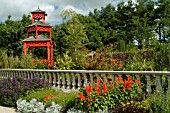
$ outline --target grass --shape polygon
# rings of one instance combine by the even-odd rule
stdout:
[[[76,91],[64,92],[62,90],[46,89],[42,89],[44,90],[34,91],[30,93],[25,97],[21,98],[26,100],[28,101],[33,99],[34,98],[38,100],[39,102],[43,102],[46,107],[51,106],[51,102],[55,102],[55,103],[63,106],[62,111],[64,111],[75,105],[75,100],[77,97],[77,93]]]

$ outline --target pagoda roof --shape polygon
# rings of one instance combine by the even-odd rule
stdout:
[[[39,12],[45,13],[45,11],[41,10],[38,5],[38,9],[35,10],[30,13],[38,13],[36,12],[40,13]]]
[[[25,27],[27,27],[39,25],[40,26],[42,26],[53,27],[51,26],[50,25],[45,23],[43,25],[41,21],[36,21],[32,24]]]
[[[30,36],[30,37],[23,40],[24,41],[49,41],[51,40],[43,35],[38,35],[38,39],[37,40],[35,36]]]

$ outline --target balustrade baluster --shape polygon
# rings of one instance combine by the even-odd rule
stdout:
[[[48,72],[44,72],[45,77],[45,81],[47,81],[49,83],[48,77],[49,79],[48,74]]]
[[[97,79],[96,83],[97,82],[100,80],[101,80],[102,76],[101,78],[101,74],[96,74]]]
[[[5,72],[6,71],[3,71],[3,75],[4,79],[6,79]]]
[[[62,87],[61,86],[60,83],[61,85],[60,77],[60,73],[57,73],[57,80],[58,88]]]
[[[89,73],[90,77],[90,84],[93,84],[93,74],[91,73]]]
[[[67,77],[67,89],[70,89],[71,88],[70,84],[71,85],[70,77],[70,73],[66,73]]]
[[[7,79],[8,77],[7,71],[6,70],[6,74],[5,72]]]
[[[161,81],[161,76],[160,75],[156,75],[156,85],[155,83],[156,87],[156,91],[159,92],[162,90]]]
[[[5,75],[7,79],[8,78],[7,71],[5,71]]]
[[[30,76],[30,72],[28,70],[27,74],[24,74],[22,70],[20,73],[21,76],[25,76],[25,79],[32,78]]]
[[[115,80],[115,75],[113,75],[115,74],[111,75],[111,79],[112,83],[113,84]]]
[[[55,72],[51,73],[53,74],[53,86],[56,87],[56,76]]]
[[[76,88],[76,84],[75,77],[75,73],[72,73],[72,89],[75,90]]]
[[[146,90],[149,94],[151,91],[151,82],[150,75],[146,75],[147,81],[147,88]]]
[[[138,75],[135,75],[138,81],[139,79],[140,81],[140,75],[136,74]]]
[[[66,87],[65,74],[64,73],[60,73],[62,74],[62,88],[65,89]]]
[[[15,71],[15,72],[15,76],[17,76],[18,78],[17,71]]]
[[[52,76],[50,72],[48,72],[49,80],[49,84],[52,85]]]
[[[7,77],[9,77],[8,70],[7,72]]]
[[[38,78],[38,72],[35,72],[34,78]]]
[[[103,73],[102,75],[104,79],[104,82],[107,83],[108,82],[107,78],[107,74]]]
[[[35,77],[35,78],[39,78],[39,72],[36,72]]]
[[[41,78],[44,79],[45,79],[45,77],[43,73],[44,72],[40,72]]]
[[[25,79],[27,75],[21,74],[21,71],[18,71],[18,77],[24,78]]]
[[[79,72],[78,74],[78,89],[82,88],[81,87],[81,76]]]
[[[27,75],[27,79],[30,79],[31,77],[31,75],[29,75],[33,72],[30,73],[30,71]]]
[[[32,78],[36,77],[34,76],[35,72],[30,72],[31,78]]]
[[[18,72],[17,70],[17,75],[21,77],[24,77],[24,75],[21,75],[19,70]]]
[[[84,75],[84,84],[83,85],[84,87],[88,84],[87,75],[86,73],[82,74]]]

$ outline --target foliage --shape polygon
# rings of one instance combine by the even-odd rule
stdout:
[[[32,24],[31,23],[30,15],[23,15],[21,20],[15,20],[17,21],[11,20],[11,16],[9,15],[7,19],[4,23],[0,23],[0,45],[1,49],[6,50],[7,50],[7,55],[10,56],[19,56],[21,55],[23,46],[22,45],[22,38],[23,40],[26,36],[25,31],[25,26],[30,25],[28,24]]]
[[[32,99],[34,99],[34,98],[40,102],[44,102],[43,103],[45,107],[51,106],[52,102],[56,102],[55,103],[62,106],[61,112],[62,111],[64,111],[68,109],[73,106],[74,106],[75,103],[74,102],[77,93],[75,92],[70,92],[66,93],[60,90],[56,90],[56,91],[53,89],[45,89],[47,90],[42,89],[44,90],[30,92],[29,95],[27,95],[21,99],[23,99],[29,101]]]
[[[14,106],[16,105],[16,101],[20,98],[26,95],[31,91],[33,90],[37,90],[43,88],[48,88],[51,86],[43,79],[36,78],[26,79],[16,76],[15,76],[11,78],[10,77],[6,79],[0,80],[0,104],[3,105],[10,106]]]
[[[65,54],[64,53],[62,58],[59,56],[58,56],[54,65],[54,69],[55,68],[59,70],[68,70],[75,69],[76,65],[73,61],[71,57],[70,58],[69,53],[68,50]]]
[[[166,92],[162,91],[156,92],[155,93],[148,96],[149,103],[151,107],[151,110],[155,113],[160,113],[158,112],[166,113],[170,112],[170,99],[169,95],[170,93],[169,88]]]
[[[78,14],[71,9],[63,11],[61,15],[63,19],[63,23],[59,25],[53,26],[53,40],[57,45],[54,50],[55,59],[59,59],[60,60],[55,62],[60,62],[65,59],[63,54],[68,53],[69,58],[70,64],[65,64],[69,66],[57,66],[56,69],[87,69],[110,70],[162,70],[166,68],[168,70],[170,69],[169,56],[169,48],[170,24],[169,18],[170,12],[170,4],[169,0],[160,0],[156,3],[152,1],[142,0],[138,0],[136,3],[130,0],[125,3],[120,1],[117,6],[113,6],[112,4],[108,4],[100,9],[95,9],[85,16]],[[29,58],[26,60],[23,59],[22,53],[23,49],[22,41],[26,36],[25,30],[26,32],[25,26],[31,25],[31,20],[30,15],[23,15],[21,20],[12,20],[10,14],[5,21],[0,23],[0,52],[3,54],[0,58],[0,66],[1,68],[46,68],[46,66],[37,64],[37,66],[35,67],[29,62]],[[114,52],[129,52],[130,49],[134,49],[134,51],[139,55],[135,55],[134,58],[127,62],[126,67],[123,62],[124,69],[118,67],[120,66],[110,65],[108,57],[104,57],[108,54],[112,54]],[[151,50],[156,55],[153,55],[152,59],[142,58],[141,55],[143,50]],[[40,50],[34,51],[35,57],[46,56],[44,49]],[[100,50],[101,56],[97,54],[93,60],[86,56],[97,50]],[[109,45],[113,52],[106,53],[105,50]],[[87,50],[86,52],[81,51],[84,46]],[[4,55],[3,51],[7,51]],[[21,60],[22,63],[18,62]],[[147,67],[151,66],[151,68]]]
[[[111,110],[111,112],[116,113],[121,113],[119,112],[124,113],[148,113],[150,109],[149,101],[146,99],[145,99],[141,101],[136,101],[132,100],[124,103],[125,102],[121,102],[121,105],[117,105],[116,107]]]
[[[141,87],[142,87],[139,80],[132,80],[131,76],[126,80],[125,78],[123,82],[123,80],[122,77],[118,77],[116,80],[115,84],[109,83],[111,84],[107,84],[106,82],[101,83],[100,80],[98,80],[96,85],[92,86],[93,85],[88,86],[87,85],[85,89],[81,89],[80,92],[79,97],[78,95],[77,106],[78,108],[83,110],[92,112],[96,111],[105,110],[112,108],[113,108],[117,105],[121,104],[121,102],[124,102],[133,99],[141,98],[139,97],[142,95],[142,91]]]
[[[9,68],[13,69],[11,68],[19,69],[17,68],[24,69],[30,69],[34,68],[32,61],[32,57],[33,56],[29,55],[24,56],[23,53],[20,57],[16,56],[9,56],[8,58],[7,51],[8,50],[3,50],[5,51],[0,51],[1,55],[0,56],[0,67],[3,68]]]
[[[59,105],[54,103],[53,101],[52,104],[52,105],[46,108],[45,107],[43,104],[44,103],[39,102],[35,99],[30,100],[30,102],[28,102],[25,100],[20,99],[18,100],[17,101],[17,113],[33,113],[31,112],[35,113],[33,112],[38,113],[61,113],[60,111],[62,107],[62,106]]]

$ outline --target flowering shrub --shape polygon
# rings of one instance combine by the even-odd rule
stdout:
[[[111,110],[110,111],[110,112],[119,113],[148,113],[150,108],[150,106],[148,100],[149,99],[145,99],[140,102],[141,101],[133,101],[133,100],[123,103],[125,102],[121,102],[121,105],[116,106],[116,107]]]
[[[113,83],[100,82],[102,81],[100,80],[98,80],[96,85],[91,86],[93,85],[86,86],[86,88],[79,90],[81,91],[78,96],[77,107],[77,108],[82,109],[85,111],[94,111],[92,112],[113,108],[117,105],[121,104],[121,102],[127,101],[140,97],[142,93],[142,87],[139,80],[132,80],[132,78],[130,75],[128,78],[123,80],[122,77],[118,77],[113,85]]]
[[[15,76],[12,78],[8,78],[0,81],[0,104],[2,105],[11,106],[15,106],[16,104],[16,102],[20,97],[24,96],[30,92],[30,91],[35,90],[42,88],[47,88],[51,86],[43,79],[36,78],[26,79],[19,77]]]

